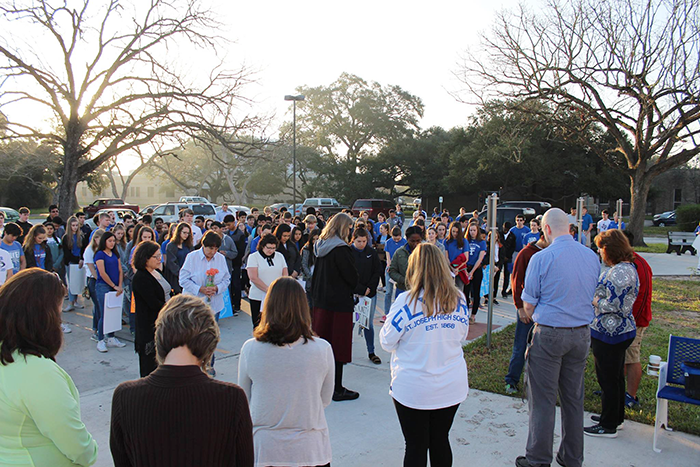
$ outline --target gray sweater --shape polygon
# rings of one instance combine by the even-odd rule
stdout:
[[[302,338],[291,344],[280,346],[251,339],[245,342],[240,353],[238,383],[245,392],[249,402],[253,425],[256,466],[282,465],[295,466],[307,466],[324,465],[331,462],[331,446],[324,408],[330,404],[334,386],[334,359],[331,345],[326,341],[318,337],[305,343]]]

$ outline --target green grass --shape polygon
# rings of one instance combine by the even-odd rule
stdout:
[[[673,225],[671,226],[660,227],[654,226],[645,226],[643,230],[644,236],[653,237],[667,237],[668,232],[673,231],[677,231],[682,230],[677,226]]]
[[[667,249],[667,244],[655,243],[650,243],[643,247],[634,247],[635,252],[648,253],[665,253]]]
[[[668,350],[669,334],[700,339],[700,328],[697,323],[700,317],[700,281],[679,281],[654,279],[652,305],[653,319],[644,336],[641,349],[641,359],[644,373],[638,392],[640,407],[635,410],[627,410],[626,418],[639,422],[653,425],[655,416],[656,402],[655,395],[658,383],[657,379],[646,375],[646,363],[650,355],[660,355],[665,361]],[[470,388],[504,394],[504,377],[507,371],[515,329],[515,323],[492,335],[492,349],[488,351],[485,338],[473,342],[465,346],[464,352],[469,372]],[[669,424],[673,429],[700,436],[700,407],[692,405],[669,401]],[[601,413],[601,400],[592,393],[599,389],[593,363],[593,357],[590,353],[585,375],[585,394],[584,407],[588,412]]]

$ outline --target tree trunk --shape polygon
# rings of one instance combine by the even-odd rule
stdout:
[[[77,206],[76,190],[78,182],[78,178],[77,164],[70,163],[70,159],[66,157],[66,162],[64,166],[63,174],[59,181],[56,200],[59,207],[59,214],[62,219],[66,220],[75,213]]]
[[[627,228],[634,236],[633,246],[646,246],[643,233],[646,210],[647,198],[653,177],[648,174],[644,168],[640,167],[630,176],[631,182],[630,191],[631,195],[630,204],[631,208],[630,215],[630,221]]]

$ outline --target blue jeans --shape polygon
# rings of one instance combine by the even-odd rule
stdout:
[[[96,278],[87,278],[87,284],[92,303],[93,303],[93,321],[92,326],[93,332],[97,332],[98,327],[99,315],[99,309],[100,305],[97,297],[96,286]]]
[[[242,288],[241,273],[241,266],[233,266],[231,272],[231,280],[229,286],[229,290],[231,301],[233,311],[239,311],[241,307]]]
[[[213,369],[215,362],[215,353],[213,353],[212,356],[211,365],[210,365]],[[220,312],[216,312],[218,313],[215,313],[215,320],[217,324],[218,325],[220,314]]]
[[[390,281],[390,278],[388,272],[385,272],[385,286],[386,288],[384,300],[384,314],[388,316],[394,297],[394,283]]]
[[[519,319],[517,319],[512,354],[510,360],[508,373],[505,378],[506,384],[510,384],[512,386],[518,386],[525,362],[525,353],[527,346],[528,336],[534,324],[533,322],[525,324]]]
[[[377,302],[377,295],[376,295],[370,299],[371,301],[370,309],[369,326],[367,329],[364,329],[364,336],[366,341],[368,353],[370,354],[374,354],[375,347],[374,346],[374,331],[373,322],[375,314]]]
[[[98,334],[98,340],[104,340],[105,336],[103,331],[104,321],[104,312],[105,296],[107,292],[115,291],[111,287],[104,283],[96,283],[96,292],[97,298],[99,305],[97,308],[98,324],[97,330]],[[114,337],[114,333],[109,333],[106,337]]]

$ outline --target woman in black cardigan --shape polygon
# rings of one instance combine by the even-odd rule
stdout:
[[[352,352],[352,339],[354,300],[353,294],[358,282],[358,274],[355,264],[355,259],[348,243],[352,219],[344,213],[338,213],[331,219],[323,230],[315,246],[316,263],[312,279],[313,317],[312,326],[315,333],[330,343],[333,349],[335,361],[335,384],[333,400],[337,401],[357,399],[360,394],[342,387],[343,364],[351,362]]]
[[[135,302],[135,350],[139,357],[140,377],[146,377],[157,368],[156,353],[154,338],[155,334],[155,322],[161,309],[170,297],[171,288],[169,283],[158,271],[161,261],[160,247],[155,241],[145,241],[138,244],[133,256],[132,265],[137,270],[132,280],[132,291]]]

